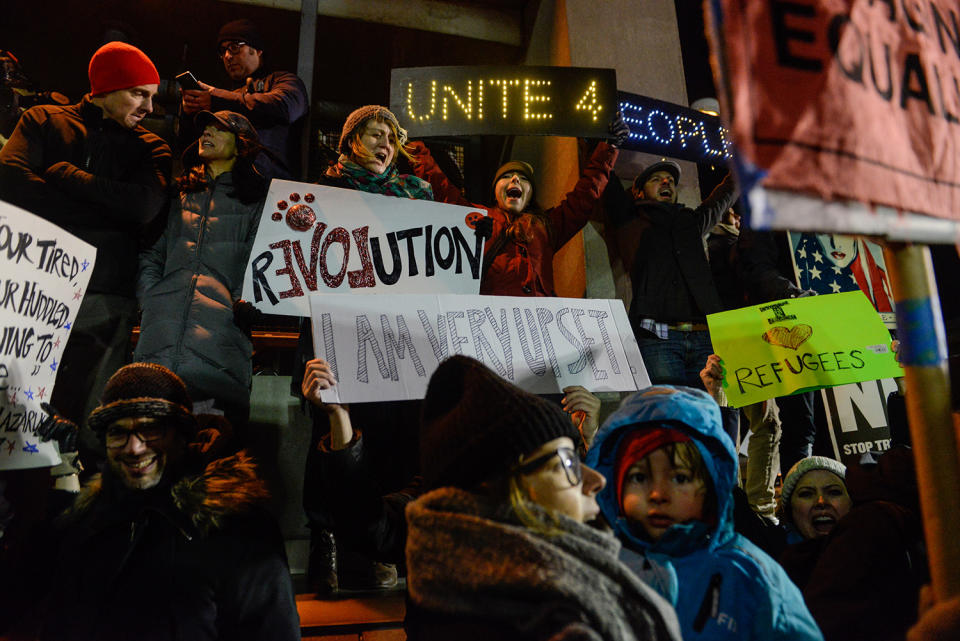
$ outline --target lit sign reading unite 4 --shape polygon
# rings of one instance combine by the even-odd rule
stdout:
[[[566,67],[490,66],[468,67],[430,67],[393,69],[391,80],[391,108],[412,137],[455,135],[507,134],[554,135],[603,138],[607,136],[608,125],[617,109],[616,76],[614,70]]]
[[[619,92],[618,106],[631,132],[624,148],[664,156],[700,162],[723,162],[731,157],[729,133],[717,117],[678,105],[635,94]]]

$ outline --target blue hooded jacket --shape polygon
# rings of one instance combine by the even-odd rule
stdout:
[[[737,458],[732,442],[723,431],[719,407],[706,393],[691,388],[665,385],[648,388],[631,396],[605,421],[587,455],[586,463],[600,472],[608,482],[597,498],[601,509],[624,545],[620,558],[675,606],[684,640],[731,639],[807,641],[824,639],[797,589],[776,561],[733,529],[733,487],[735,483]],[[641,530],[631,527],[620,511],[616,496],[615,479],[616,455],[623,438],[644,423],[678,430],[693,439],[716,491],[718,519],[714,527],[698,521],[672,525],[656,542],[646,540]]]

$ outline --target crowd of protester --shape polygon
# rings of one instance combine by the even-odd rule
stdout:
[[[848,468],[830,457],[811,456],[816,433],[812,393],[770,400],[738,411],[723,406],[723,362],[712,351],[705,315],[750,304],[816,294],[796,286],[781,234],[740,229],[734,176],[730,175],[696,208],[677,203],[680,166],[666,159],[646,167],[627,190],[613,169],[628,129],[618,114],[561,203],[539,203],[533,166],[513,159],[495,171],[490,204],[473,205],[387,107],[367,104],[354,110],[343,124],[335,160],[310,182],[389,196],[479,206],[488,212],[475,231],[486,240],[479,292],[490,295],[554,296],[553,255],[593,217],[607,222],[632,283],[629,317],[653,385],[630,396],[601,424],[601,401],[583,387],[568,387],[559,398],[538,397],[513,386],[473,359],[456,355],[439,365],[422,401],[333,404],[320,395],[337,384],[331,365],[315,357],[309,326],[301,326],[293,383],[312,419],[313,435],[304,473],[304,506],[312,532],[309,581],[316,591],[389,586],[406,576],[408,639],[905,639],[951,638],[957,610],[940,603],[917,625],[920,588],[929,581],[911,451],[898,396],[890,404],[891,428],[901,436],[887,453]],[[159,74],[146,53],[120,41],[103,45],[89,61],[90,92],[76,105],[40,105],[26,111],[0,151],[0,197],[54,223],[97,247],[96,265],[65,351],[42,435],[57,441],[86,483],[67,492],[40,482],[47,514],[25,519],[21,493],[7,486],[0,507],[0,634],[36,639],[299,639],[297,611],[279,528],[263,506],[269,492],[245,446],[251,387],[251,306],[239,298],[269,179],[302,175],[296,143],[309,108],[303,84],[296,76],[264,65],[265,42],[253,22],[238,19],[222,27],[215,44],[236,91],[202,84],[181,93],[182,174],[172,181],[169,143],[141,127],[158,89]],[[139,312],[141,330],[132,363],[124,365]],[[746,470],[741,479],[738,448],[750,431]],[[411,175],[397,170],[400,156],[414,169]]]

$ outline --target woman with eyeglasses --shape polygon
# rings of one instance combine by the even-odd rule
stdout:
[[[502,380],[478,361],[456,355],[442,363],[432,376],[424,403],[420,439],[421,467],[428,492],[406,507],[408,584],[407,633],[410,641],[440,639],[599,639],[680,639],[673,609],[616,559],[620,544],[609,534],[583,524],[596,513],[596,494],[604,485],[594,470],[581,465],[574,443],[581,437],[561,409]]]

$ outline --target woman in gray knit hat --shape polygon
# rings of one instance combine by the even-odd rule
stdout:
[[[841,518],[850,511],[852,504],[844,479],[846,472],[846,466],[836,460],[821,456],[811,456],[798,461],[790,470],[784,479],[781,497],[784,520],[804,539],[813,539],[827,536]]]

